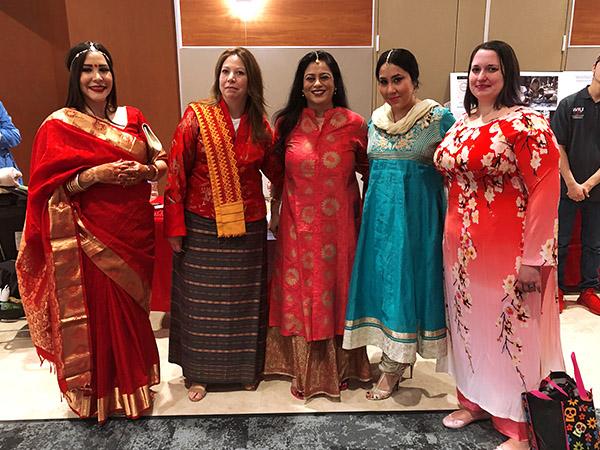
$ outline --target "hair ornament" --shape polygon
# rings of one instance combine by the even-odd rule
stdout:
[[[69,68],[70,71],[72,67],[74,62],[82,55],[87,53],[88,52],[96,52],[100,53],[105,57],[106,61],[110,63],[110,58],[103,52],[97,48],[95,43],[94,42],[90,42],[89,44],[89,48],[81,50],[81,51],[76,54],[75,55],[71,61]]]
[[[391,56],[395,49],[390,49],[386,57],[385,63],[388,64],[389,64],[389,60]]]
[[[315,54],[316,58],[315,63],[319,64],[320,62],[319,56],[319,52],[317,51],[315,51]]]

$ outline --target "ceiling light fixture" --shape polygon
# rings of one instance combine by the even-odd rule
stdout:
[[[245,23],[254,20],[260,16],[264,7],[266,0],[227,0],[227,4],[229,8],[231,14],[239,19]]]

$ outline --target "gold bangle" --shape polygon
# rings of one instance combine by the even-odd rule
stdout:
[[[72,194],[74,194],[82,192],[86,189],[81,186],[81,185],[79,181],[79,173],[77,173],[73,178],[66,183],[66,187],[68,191]]]

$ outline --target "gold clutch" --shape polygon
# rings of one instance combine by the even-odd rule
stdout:
[[[155,163],[158,159],[166,160],[166,154],[160,141],[146,122],[142,126],[142,130],[147,140],[149,151],[149,163]]]

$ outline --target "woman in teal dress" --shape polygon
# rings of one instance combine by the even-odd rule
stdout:
[[[414,55],[406,49],[393,49],[382,53],[375,70],[379,90],[386,103],[373,112],[368,131],[368,154],[370,162],[370,179],[365,199],[362,223],[354,263],[347,309],[343,348],[351,349],[370,344],[379,347],[383,353],[380,365],[381,375],[374,389],[366,393],[369,400],[387,399],[398,386],[406,369],[414,365],[417,353],[426,359],[446,356],[446,340],[442,264],[442,237],[445,202],[442,177],[432,165],[433,152],[455,120],[450,112],[432,100],[420,100],[416,94],[419,83],[419,69]]]

